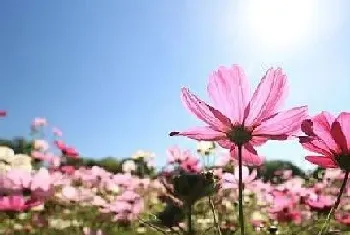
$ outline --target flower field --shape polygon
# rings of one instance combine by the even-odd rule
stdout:
[[[151,152],[138,151],[130,158],[124,160],[118,159],[119,165],[109,168],[87,163],[74,146],[64,141],[62,131],[50,125],[46,118],[35,118],[30,126],[31,138],[27,147],[17,148],[4,145],[0,147],[0,234],[82,234],[86,235],[119,234],[182,234],[186,235],[217,234],[223,235],[236,234],[276,234],[295,235],[350,234],[350,188],[347,183],[350,167],[350,114],[343,112],[337,118],[324,111],[314,117],[308,117],[306,105],[285,111],[280,110],[286,91],[286,77],[281,69],[269,69],[251,97],[243,69],[235,65],[229,68],[221,67],[209,78],[208,91],[214,106],[202,101],[186,88],[182,89],[182,100],[186,108],[206,125],[179,132],[171,132],[169,136],[185,136],[197,142],[196,152],[173,146],[166,150],[167,164],[160,169],[154,169],[155,156]],[[268,176],[266,169],[268,161],[259,156],[256,148],[270,140],[281,141],[296,137],[304,148],[312,152],[306,159],[320,167],[313,172],[301,173],[279,164]],[[6,111],[0,111],[1,118],[6,118]]]

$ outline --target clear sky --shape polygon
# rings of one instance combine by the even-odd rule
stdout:
[[[0,7],[0,109],[8,110],[8,117],[0,122],[0,137],[9,137],[28,134],[29,125],[34,116],[46,117],[49,122],[61,128],[67,142],[77,147],[84,156],[95,157],[113,156],[127,157],[137,150],[142,149],[156,152],[158,166],[164,163],[166,148],[176,144],[181,147],[194,149],[195,142],[179,137],[168,137],[169,132],[197,125],[198,121],[183,108],[179,96],[181,87],[186,86],[207,101],[206,87],[209,73],[220,65],[240,64],[244,67],[254,88],[267,68],[281,66],[289,77],[290,91],[285,107],[308,104],[311,114],[325,110],[335,113],[342,111],[350,111],[350,16],[346,11],[350,6],[349,1],[310,1],[309,7],[300,4],[278,13],[269,11],[275,6],[269,5],[253,10],[241,1],[155,1],[89,0],[31,1],[1,0]],[[303,160],[303,151],[299,145],[293,142],[287,143],[273,142],[262,147],[260,151],[268,159],[290,159],[300,166],[309,167],[309,163]],[[281,19],[289,14],[289,19]]]

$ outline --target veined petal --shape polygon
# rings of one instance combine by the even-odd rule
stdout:
[[[258,123],[262,120],[269,117],[278,111],[279,107],[282,105],[287,92],[287,80],[286,75],[283,74],[283,70],[279,68],[275,70],[271,67],[261,81],[254,93],[251,101],[247,107],[246,111],[246,115],[245,124],[249,126],[255,123]]]
[[[286,139],[284,137],[293,134],[299,130],[302,122],[305,118],[307,114],[307,109],[306,105],[301,107],[297,107],[290,110],[278,113],[272,117],[264,120],[262,123],[253,130],[253,135],[268,136],[272,136],[270,137],[276,136],[275,140],[276,139]]]
[[[187,88],[183,88],[182,91],[182,95],[181,97],[184,104],[186,108],[198,118],[200,119],[209,125],[209,126],[218,131],[227,131],[230,127],[227,117],[225,120],[225,116],[206,103],[190,92]]]
[[[252,136],[252,140],[251,138],[250,142],[252,145],[253,146],[258,147],[256,146],[260,146],[268,141],[270,138],[263,136]]]
[[[332,135],[338,144],[341,149],[346,152],[350,152],[350,113],[344,112],[343,112],[337,117],[336,121],[332,127]]]
[[[247,143],[249,144],[245,144],[242,149],[242,164],[246,166],[259,166],[263,163],[263,159],[262,158],[258,156],[257,151],[253,148],[251,144]],[[230,148],[230,152],[231,158],[232,158],[238,161],[238,150],[237,146]]]
[[[337,152],[339,151],[339,148],[333,137],[331,133],[331,128],[332,124],[335,120],[335,119],[332,115],[327,112],[322,112],[311,119],[312,125],[311,123],[312,132],[316,135],[317,135],[320,140],[322,140],[327,147]]]
[[[333,154],[326,144],[316,136],[315,137],[301,136],[299,137],[299,141],[303,147],[304,148],[312,152],[318,153],[327,156],[332,156]]]
[[[249,96],[249,87],[248,82],[244,73],[243,69],[237,65],[233,65],[233,66],[229,68],[225,67],[221,67],[211,75],[209,79],[209,83],[207,89],[210,97],[215,105],[218,109],[220,111],[231,120],[232,124],[237,122],[242,123],[244,118],[244,110],[247,105]]]
[[[332,158],[320,156],[307,156],[306,159],[312,163],[324,168],[336,168],[339,166],[333,160]]]
[[[181,132],[172,132],[171,131],[170,136],[185,136],[191,139],[209,141],[214,141],[221,140],[227,138],[225,133],[219,132],[215,130],[214,130],[210,127],[197,127]]]
[[[230,149],[235,146],[235,144],[229,140],[224,139],[222,140],[217,141],[220,146],[225,149]]]

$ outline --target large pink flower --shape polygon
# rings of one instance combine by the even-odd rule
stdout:
[[[320,154],[315,156],[316,155],[307,156],[306,159],[312,163],[324,168],[340,168],[345,171],[350,171],[350,113],[343,112],[336,118],[327,112],[323,112],[310,119],[305,120],[302,124],[302,131],[307,135],[299,137],[300,142],[305,149]]]
[[[307,108],[304,106],[291,109],[291,110],[279,112],[278,111],[283,102],[286,92],[286,77],[283,73],[282,69],[269,69],[257,88],[250,100],[248,81],[242,69],[239,66],[235,65],[229,68],[225,67],[221,67],[209,78],[208,93],[215,106],[209,105],[190,92],[187,88],[182,88],[182,99],[184,104],[190,112],[207,124],[206,126],[193,128],[187,131],[170,133],[171,136],[176,135],[182,135],[195,140],[216,141],[223,147],[229,149],[233,158],[238,158],[237,145],[243,145],[243,163],[247,165],[259,165],[263,162],[258,156],[254,147],[261,145],[270,139],[277,140],[283,140],[294,133],[299,130],[301,123],[306,116]]]

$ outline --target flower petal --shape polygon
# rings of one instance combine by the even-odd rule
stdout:
[[[224,118],[225,116],[215,109],[207,104],[189,91],[187,88],[183,88],[182,91],[182,95],[181,97],[184,104],[186,108],[198,118],[205,122],[206,123],[214,129],[218,131],[225,131],[229,130],[230,126],[230,124],[229,120]]]
[[[280,139],[285,139],[284,136],[288,136],[296,132],[300,129],[302,121],[304,120],[307,114],[307,109],[306,105],[301,107],[297,107],[287,111],[277,113],[277,114],[270,118],[263,120],[263,122],[253,130],[253,135],[266,136],[270,138],[279,140]]]
[[[220,146],[221,147],[225,149],[230,149],[235,146],[235,144],[229,140],[226,140],[225,139],[217,141]]]
[[[251,101],[248,106],[246,110],[246,115],[245,124],[249,126],[255,123],[258,123],[264,119],[269,117],[278,111],[279,107],[282,105],[287,92],[287,80],[286,75],[283,74],[283,70],[279,68],[275,70],[271,67],[261,81],[254,93]]]
[[[324,142],[325,141],[320,140],[317,136],[313,137],[305,136],[300,136],[299,139],[299,141],[303,147],[304,148],[310,151],[321,154],[327,156],[332,156],[333,154],[332,152]]]
[[[226,134],[224,133],[213,130],[211,127],[197,127],[181,132],[172,132],[171,131],[170,136],[185,136],[191,139],[197,140],[214,141],[221,140],[226,138]]]
[[[331,128],[331,133],[333,137],[342,151],[347,153],[350,152],[350,113],[342,112],[333,124]]]
[[[249,144],[245,144],[242,149],[242,164],[246,166],[259,166],[263,163],[263,159],[257,155],[257,153],[255,149]],[[231,158],[232,158],[238,161],[238,148],[236,147],[234,147],[230,149]]]
[[[244,73],[243,69],[237,65],[233,65],[233,66],[229,68],[225,67],[221,67],[210,76],[208,85],[207,89],[210,97],[215,105],[218,109],[220,111],[229,118],[230,118],[232,123],[238,122],[242,124],[244,117],[244,111],[246,106],[248,102],[249,92],[249,87],[248,82]]]
[[[307,156],[306,159],[312,163],[324,168],[336,168],[339,166],[333,160],[332,158],[320,156]]]
[[[337,152],[339,151],[339,148],[337,144],[331,134],[331,128],[332,124],[335,120],[335,119],[332,115],[327,112],[323,112],[311,119],[312,125],[312,132],[316,135],[317,135],[319,139],[323,141],[324,143],[328,148]]]

